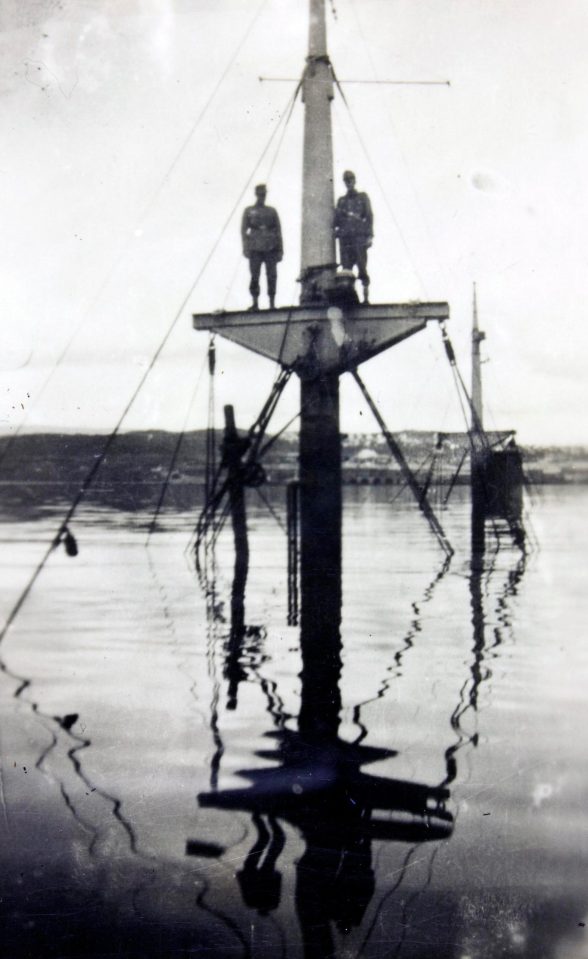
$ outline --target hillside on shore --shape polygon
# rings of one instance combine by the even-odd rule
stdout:
[[[165,482],[169,483],[168,500],[170,505],[189,508],[201,498],[206,466],[206,431],[198,430],[181,435],[162,431],[124,432],[114,439],[92,482],[86,498],[124,509],[151,508]],[[78,490],[102,454],[108,439],[106,435],[46,433],[32,434],[24,433],[13,438],[6,437],[0,449],[0,480],[6,503],[8,491],[19,490],[19,501],[32,504],[70,499]],[[435,482],[450,483],[461,461],[460,481],[465,482],[468,476],[467,434],[402,431],[396,435],[412,468],[426,472],[434,467]],[[345,483],[399,483],[401,479],[398,467],[391,457],[383,437],[377,434],[354,434],[343,438],[343,475]],[[523,449],[526,474],[532,483],[588,483],[588,447],[528,447]],[[263,462],[268,484],[282,484],[297,478],[298,438],[296,433],[286,433],[276,439]],[[222,433],[218,431],[214,438],[219,461]]]

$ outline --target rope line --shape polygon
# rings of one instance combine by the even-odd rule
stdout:
[[[459,400],[466,424],[466,431],[469,441],[473,458],[481,452],[485,455],[491,455],[493,447],[480,419],[472,399],[466,387],[457,363],[455,352],[446,330],[445,323],[440,324],[443,343],[448,360],[451,367],[456,385]],[[513,540],[524,552],[524,530],[518,517],[505,512],[499,516],[506,520]],[[494,514],[486,517],[491,520],[493,532],[498,542],[499,532]],[[469,408],[471,419],[469,425],[463,401],[462,394]],[[486,496],[489,492],[486,486],[486,481],[483,475],[482,481],[484,486]]]
[[[255,487],[256,492],[281,530],[287,535],[287,530],[281,518],[275,509],[262,491],[260,487]]]
[[[68,536],[67,527],[98,472],[119,433],[121,427],[150,374],[174,332],[188,302],[206,270],[250,184],[257,168],[270,148],[280,126],[281,120],[272,131],[266,143],[256,166],[244,185],[238,198],[225,221],[217,238],[213,244],[196,277],[180,304],[168,329],[154,353],[146,369],[133,392],[116,424],[81,485],[79,490],[63,519],[56,536],[52,541],[35,569],[23,591],[9,613],[0,634],[0,644],[22,608],[40,574],[54,549],[60,544],[62,535]],[[286,110],[290,102],[290,96],[286,105]]]
[[[282,130],[266,174],[265,179],[266,183],[270,182],[277,158],[281,149],[288,125],[292,116],[297,97],[302,87],[302,80],[300,80],[291,98],[287,101],[285,110],[281,115],[275,131],[275,134],[282,125]],[[223,301],[223,310],[233,289],[242,260],[242,254],[239,253],[235,261],[235,266],[232,273],[230,281],[226,289]],[[251,179],[260,167],[265,151],[254,168]],[[285,117],[285,123],[281,124]]]
[[[419,508],[427,520],[440,545],[448,556],[452,555],[454,551],[439,521],[429,503],[425,491],[417,481],[409,466],[399,445],[387,427],[378,409],[356,369],[352,369],[351,372],[379,426],[391,452],[399,466],[408,486],[416,499]]]
[[[256,476],[260,469],[260,449],[270,421],[274,413],[280,398],[292,374],[292,370],[283,367],[279,372],[266,401],[247,434],[247,447],[244,453],[241,465],[243,483],[257,488]],[[221,476],[225,464],[222,460],[217,470],[190,541],[193,545],[196,570],[201,583],[206,581],[206,553],[209,529],[213,529],[213,541],[218,535],[217,512],[230,486],[229,477],[225,476],[221,482]],[[204,564],[199,560],[203,541],[205,548]],[[228,513],[229,504],[228,498],[224,503],[223,514]]]
[[[335,83],[348,112],[351,123],[368,164],[382,196],[389,214],[393,222],[417,279],[420,284],[425,296],[429,295],[426,285],[412,255],[410,248],[399,223],[377,171],[375,167],[351,108],[344,94],[340,84],[333,73]]]
[[[397,145],[400,157],[406,171],[406,178],[426,232],[430,247],[435,257],[441,275],[445,280],[449,272],[446,264],[441,257],[422,203],[414,185],[410,170],[410,166],[403,151],[401,143],[389,109],[386,107],[386,116],[393,138]],[[364,46],[374,79],[365,81],[349,80],[344,82],[355,84],[360,83],[379,85],[393,85],[452,86],[449,80],[426,80],[404,80],[399,81],[395,80],[380,79],[375,64],[358,12],[355,0],[351,0],[350,5],[362,42]]]
[[[292,97],[290,105],[281,134],[268,169],[266,180],[269,182],[278,156],[281,149],[287,128],[293,113],[296,101],[303,85],[303,76],[298,82]]]
[[[172,174],[196,130],[205,116],[240,52],[247,41],[268,0],[263,0],[231,56],[221,76],[196,119],[155,191],[147,202],[135,223],[133,231],[137,230],[144,221],[165,184]],[[112,277],[120,266],[129,249],[128,243],[122,255],[117,254],[104,279],[58,357],[56,361],[14,433],[9,437],[0,454],[0,469],[16,439],[20,434],[31,413],[44,393],[56,372],[63,362],[73,343],[82,329],[96,304],[100,300]]]
[[[188,301],[215,253],[222,239],[241,203],[245,194],[251,183],[258,169],[270,148],[273,141],[280,127],[285,114],[293,97],[289,97],[281,114],[280,119],[272,131],[261,153],[257,162],[244,185],[229,214],[225,220],[218,236],[193,284],[185,298],[180,309],[180,313]]]
[[[181,145],[161,182],[147,204],[139,221],[140,224],[159,195],[165,184],[173,172],[186,149],[194,133],[206,114],[238,56],[248,39],[264,8],[269,0],[262,0],[241,39],[235,48],[220,77]]]
[[[152,535],[156,528],[157,522],[169,485],[172,473],[175,467],[191,415],[207,361],[207,356],[205,355],[195,386],[190,399],[185,417],[173,451],[169,466],[149,528],[145,546],[148,546]]]
[[[440,327],[444,348],[456,383],[458,395],[468,435],[473,450],[474,448],[473,432],[477,433],[482,444],[486,449],[490,450],[490,443],[481,423],[458,366],[455,352],[447,331],[444,321]],[[468,419],[462,399],[462,395],[469,409],[471,420]],[[473,423],[473,429],[470,428],[470,423]]]
[[[302,408],[275,434],[264,444],[259,454],[262,458],[265,454],[282,435],[292,424],[297,419],[301,416]]]

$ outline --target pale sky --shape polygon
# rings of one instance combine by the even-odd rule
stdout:
[[[0,287],[2,430],[57,428],[108,430],[114,426],[185,299],[176,328],[122,427],[126,429],[181,429],[206,351],[207,336],[191,331],[191,313],[249,305],[247,266],[240,253],[239,221],[256,182],[265,181],[283,222],[286,252],[279,274],[278,306],[298,301],[302,105],[259,163],[259,159],[295,85],[259,82],[257,77],[299,77],[307,52],[307,2],[301,0],[0,0],[0,207],[3,226]],[[344,87],[353,120],[339,97],[333,105],[336,192],[343,192],[341,173],[350,166],[373,201],[376,236],[370,258],[373,303],[447,299],[452,313],[449,328],[463,374],[468,382],[472,284],[477,281],[480,324],[487,334],[484,380],[489,428],[516,428],[521,443],[588,443],[587,314],[588,135],[586,126],[588,6],[580,0],[343,0],[336,0],[337,19],[328,11],[330,55],[339,79],[451,80],[451,87],[354,85]],[[361,372],[391,429],[462,429],[464,423],[436,326],[364,365]],[[255,417],[277,372],[271,362],[218,340],[218,405],[234,403],[238,425],[247,427]],[[342,429],[349,431],[375,428],[354,384],[343,379]],[[188,421],[189,429],[206,426],[208,384],[204,376]],[[276,417],[277,427],[297,411],[297,387],[292,383]],[[215,244],[215,253],[192,291],[192,287]]]

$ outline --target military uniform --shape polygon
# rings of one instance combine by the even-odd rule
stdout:
[[[249,259],[251,278],[249,289],[255,304],[260,292],[259,281],[262,263],[265,263],[269,299],[272,305],[276,293],[277,271],[277,264],[283,257],[283,247],[280,221],[277,211],[272,207],[260,203],[246,208],[243,214],[241,230],[244,256]]]
[[[373,237],[373,214],[368,194],[353,189],[338,199],[335,212],[334,225],[335,233],[339,240],[341,264],[344,269],[351,269],[357,264],[359,278],[367,291],[370,280],[367,271],[367,252]]]

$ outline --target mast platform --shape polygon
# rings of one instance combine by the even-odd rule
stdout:
[[[403,304],[304,305],[269,310],[220,312],[193,315],[193,327],[198,331],[210,331],[281,364],[285,368],[291,369],[305,379],[332,373],[342,373],[422,330],[429,321],[443,321],[449,318],[448,303],[414,301]]]

